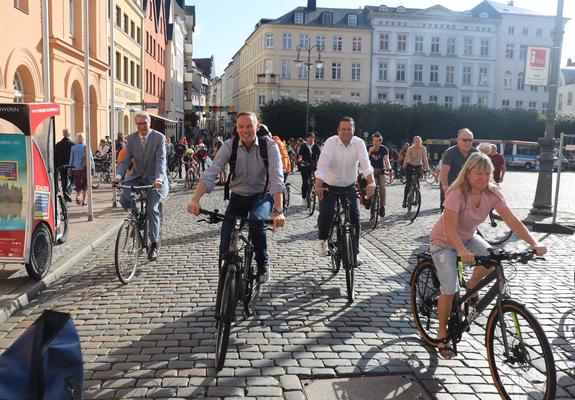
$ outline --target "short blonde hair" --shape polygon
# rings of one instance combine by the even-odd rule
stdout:
[[[485,154],[489,154],[491,150],[491,144],[486,142],[482,142],[477,146],[477,150]]]
[[[83,132],[80,132],[76,134],[76,143],[79,144],[84,144],[85,142],[85,136]]]

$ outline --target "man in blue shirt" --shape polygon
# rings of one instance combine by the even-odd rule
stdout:
[[[374,170],[374,178],[379,188],[380,202],[379,216],[384,217],[385,215],[386,194],[385,187],[385,169],[391,170],[391,167],[389,157],[389,152],[386,146],[382,145],[383,138],[379,132],[375,132],[372,136],[372,144],[368,149],[369,160]]]

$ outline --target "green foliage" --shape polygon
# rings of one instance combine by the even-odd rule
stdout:
[[[361,137],[364,131],[371,133],[378,131],[383,135],[385,142],[399,143],[410,140],[413,136],[418,135],[425,139],[445,139],[455,137],[459,129],[468,128],[472,130],[476,138],[489,139],[535,141],[544,135],[544,126],[545,118],[542,114],[525,110],[498,110],[475,106],[456,109],[447,108],[437,104],[425,104],[409,107],[393,104],[381,104],[377,103],[363,104],[331,101],[309,106],[310,125],[315,127],[316,134],[320,137],[326,138],[335,134],[338,120],[343,116],[352,116],[356,122],[356,135]],[[305,136],[305,102],[292,99],[282,99],[266,104],[260,108],[261,121],[269,126],[271,131],[284,138]],[[558,115],[556,132],[575,133],[575,117],[568,115]]]

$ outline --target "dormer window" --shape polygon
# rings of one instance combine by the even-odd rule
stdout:
[[[322,12],[322,25],[332,25],[333,23],[333,14],[328,12],[324,12],[323,14]]]
[[[479,16],[481,18],[489,18],[489,14],[486,12],[481,12]]]
[[[396,8],[396,12],[399,13],[405,13],[406,11],[406,9],[402,6],[400,6]]]
[[[304,24],[304,13],[302,12],[295,12],[294,15],[294,24]]]
[[[350,26],[357,26],[357,15],[353,14],[349,14],[347,20],[347,25]]]
[[[380,7],[379,5],[378,11],[384,12],[388,12],[388,7],[385,5],[381,5]]]
[[[472,15],[470,11],[464,11],[463,14],[463,16],[467,17],[471,17]]]

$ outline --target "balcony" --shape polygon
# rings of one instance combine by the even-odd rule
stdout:
[[[265,73],[263,74],[257,74],[257,83],[260,84],[266,84],[279,85],[279,80],[277,74],[273,74]]]
[[[193,55],[193,45],[191,44],[184,44],[184,57],[189,58],[191,58]]]

